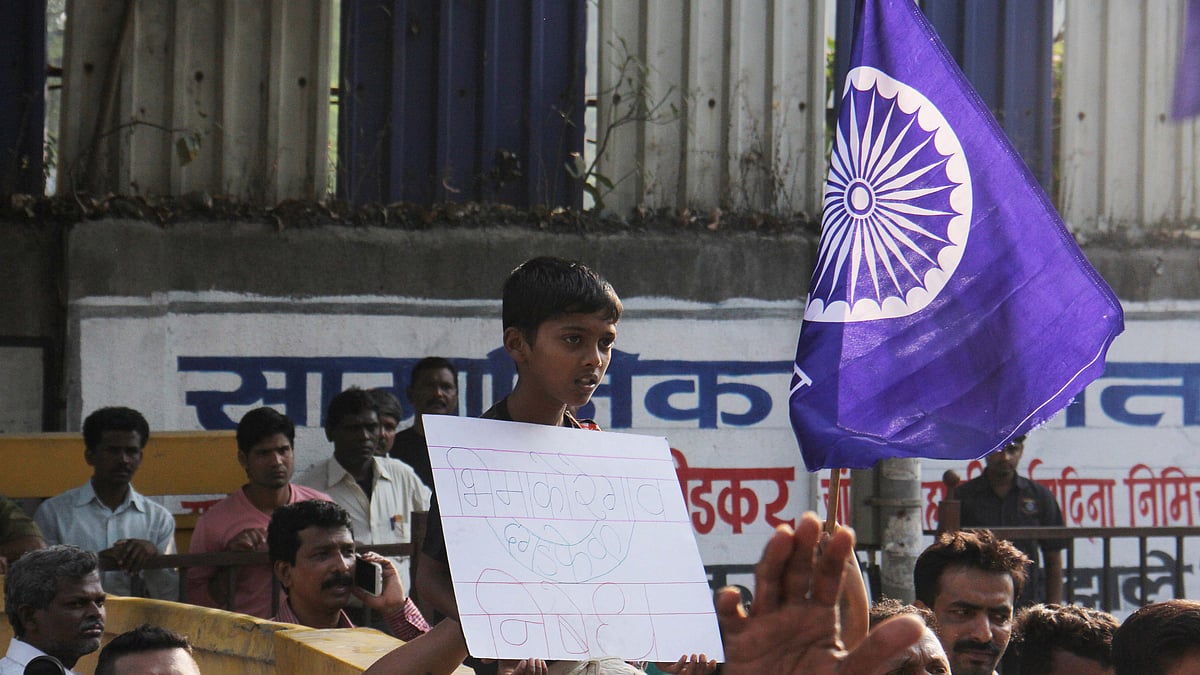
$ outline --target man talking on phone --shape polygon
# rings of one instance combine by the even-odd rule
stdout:
[[[354,596],[365,606],[381,614],[395,637],[407,642],[429,631],[430,627],[418,609],[407,596],[394,565],[389,559],[370,552],[357,555],[350,517],[343,508],[329,501],[309,500],[279,507],[273,512],[267,532],[267,541],[272,570],[286,593],[274,620],[322,629],[355,627],[344,610]],[[356,565],[362,565],[360,577],[365,587],[356,586]]]

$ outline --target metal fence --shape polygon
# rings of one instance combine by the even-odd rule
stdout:
[[[1187,598],[1185,586],[1185,539],[1200,540],[1200,527],[1123,527],[1101,528],[1061,527],[1006,527],[989,529],[997,537],[1011,541],[1022,540],[1057,541],[1066,543],[1066,553],[1063,567],[1064,601],[1070,605],[1078,602],[1111,612],[1120,606],[1122,598],[1133,601],[1140,606],[1170,598]],[[1098,570],[1087,570],[1076,567],[1076,546],[1082,540],[1099,540],[1102,548],[1102,567]],[[1136,566],[1118,566],[1113,563],[1112,544],[1114,539],[1137,539],[1139,555]],[[1155,565],[1147,542],[1156,538],[1165,538],[1174,540],[1174,560],[1167,564]],[[1079,592],[1081,586],[1090,588],[1097,585],[1097,593],[1082,599]],[[1163,589],[1170,587],[1170,593],[1164,593]]]

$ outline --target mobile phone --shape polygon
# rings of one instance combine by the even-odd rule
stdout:
[[[382,576],[382,566],[378,563],[369,561],[362,558],[361,555],[356,554],[356,558],[354,574],[355,580],[355,585],[362,589],[369,594],[375,596],[379,596],[382,592],[383,581]]]

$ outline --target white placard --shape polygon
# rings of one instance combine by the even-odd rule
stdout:
[[[683,654],[702,653],[724,660],[710,591],[666,439],[459,417],[425,416],[424,422],[461,622],[471,654],[478,657],[582,660],[607,656],[630,660],[675,661]]]

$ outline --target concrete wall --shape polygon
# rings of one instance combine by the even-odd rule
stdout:
[[[63,273],[65,229],[53,223],[11,222],[0,220],[0,329],[0,434],[48,430],[61,424],[62,347],[65,334],[66,287]]]
[[[730,298],[796,300],[807,286],[814,241],[806,236],[762,236],[739,234],[708,238],[641,232],[606,235],[554,235],[514,228],[405,231],[373,227],[341,227],[277,230],[273,226],[206,222],[174,225],[165,229],[154,224],[126,221],[103,221],[84,224],[73,231],[70,242],[70,297],[143,295],[174,290],[228,291],[280,297],[384,295],[454,300],[472,299],[497,300],[505,275],[521,261],[536,255],[556,255],[585,261],[611,279],[623,297],[660,296],[715,303]]]
[[[379,658],[401,645],[400,641],[372,629],[365,628],[322,630],[264,620],[240,614],[184,604],[150,599],[109,596],[106,605],[106,623],[102,644],[106,644],[118,635],[144,624],[163,626],[185,635],[193,646],[193,654],[202,672],[211,675],[267,675],[303,673],[307,675],[352,675],[361,673]],[[95,652],[81,659],[73,671],[86,675],[94,672],[99,654]],[[0,653],[6,652],[13,633],[6,617],[0,617]],[[474,671],[461,666],[454,675],[470,675]]]

